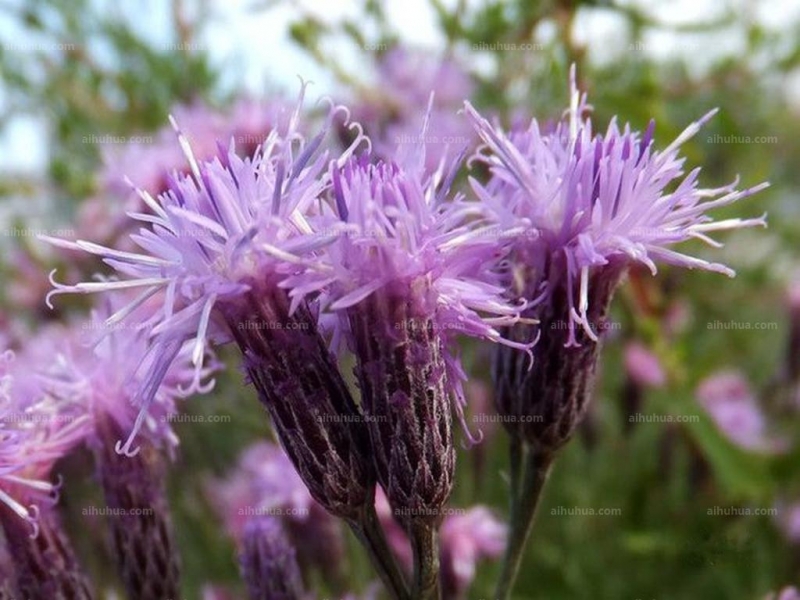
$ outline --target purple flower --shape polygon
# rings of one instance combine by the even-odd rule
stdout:
[[[231,537],[241,544],[244,527],[251,519],[263,516],[281,517],[298,551],[301,564],[306,565],[311,563],[326,570],[335,570],[343,552],[341,533],[338,522],[313,499],[285,452],[278,446],[268,443],[257,443],[246,450],[240,458],[236,469],[227,479],[210,482],[207,488],[208,495],[222,518]]]
[[[768,594],[764,600],[800,600],[800,592],[795,586],[789,586],[784,588],[778,592]]]
[[[301,600],[306,597],[300,570],[296,561],[295,552],[280,520],[272,517],[263,517],[249,521],[244,530],[242,548],[240,554],[240,568],[249,593],[251,600],[269,599],[280,600]]]
[[[516,237],[516,259],[510,263],[506,278],[516,293],[528,296],[545,284],[551,289],[562,280],[568,288],[570,343],[575,345],[574,327],[581,327],[590,339],[597,341],[597,334],[588,317],[591,296],[590,283],[592,272],[609,267],[614,260],[629,264],[640,262],[656,273],[656,262],[709,270],[733,276],[731,268],[674,251],[669,246],[695,238],[718,247],[708,234],[716,231],[765,225],[765,218],[713,220],[707,214],[710,210],[734,203],[767,187],[767,182],[741,191],[736,189],[737,181],[717,189],[698,188],[699,167],[686,174],[679,150],[716,113],[716,109],[686,128],[673,142],[660,152],[653,147],[654,121],[641,136],[627,125],[621,130],[613,119],[604,135],[594,135],[591,120],[583,116],[588,108],[585,97],[576,90],[574,68],[568,119],[544,134],[534,118],[527,129],[506,133],[488,123],[467,101],[465,110],[484,143],[486,152],[475,157],[489,166],[493,177],[486,186],[472,180],[473,189],[502,230],[521,231]]]
[[[787,441],[770,435],[768,424],[756,397],[744,376],[737,371],[722,371],[709,376],[700,383],[696,392],[697,398],[719,429],[730,441],[746,450],[761,452],[784,452],[787,448]]]
[[[444,518],[440,534],[439,546],[443,597],[450,600],[464,598],[475,578],[477,563],[483,559],[493,559],[499,557],[505,549],[508,528],[488,508],[481,506],[474,506],[466,510],[457,512]],[[379,487],[376,493],[376,509],[390,545],[404,569],[411,571],[412,557],[411,547],[407,535],[394,517],[391,508],[384,492]]]
[[[776,505],[777,511],[776,521],[787,540],[794,544],[800,544],[800,502],[791,503],[783,501],[779,501]]]
[[[153,134],[134,139],[123,145],[113,145],[103,146],[103,167],[100,184],[103,191],[121,198],[127,198],[132,192],[131,182],[138,188],[157,195],[167,190],[174,172],[186,172],[187,164],[181,149],[175,144],[173,131],[168,126]],[[212,159],[218,152],[218,142],[228,143],[230,136],[226,134],[226,120],[222,114],[199,102],[188,105],[180,105],[173,108],[172,113],[176,121],[181,124],[185,136],[192,146],[195,156],[201,160]]]
[[[530,370],[520,355],[503,346],[496,349],[493,376],[497,390],[496,399],[501,414],[514,417],[505,424],[511,434],[528,442],[541,455],[551,454],[569,440],[587,408],[599,351],[597,342],[606,326],[611,298],[629,266],[640,262],[656,272],[656,261],[734,275],[726,266],[682,254],[669,247],[694,238],[718,246],[707,234],[714,231],[766,224],[763,218],[714,221],[706,214],[712,209],[725,206],[767,187],[763,184],[738,192],[736,182],[718,189],[702,189],[697,186],[699,168],[685,175],[679,149],[715,112],[692,124],[661,152],[653,148],[654,122],[641,136],[627,125],[621,130],[613,120],[604,135],[594,135],[591,121],[584,116],[587,99],[576,90],[574,68],[568,119],[544,131],[534,119],[527,128],[506,133],[489,123],[467,102],[464,109],[486,146],[473,158],[487,165],[491,175],[487,184],[471,179],[472,190],[482,203],[484,216],[512,246],[504,268],[504,282],[512,296],[535,300],[524,315],[539,322],[538,328],[523,322],[509,329],[508,338],[520,343],[529,343],[541,335]]]
[[[658,357],[642,344],[638,342],[632,342],[626,345],[624,352],[624,364],[627,375],[633,382],[639,386],[647,388],[656,388],[663,387],[666,382],[666,374],[660,362]]]
[[[386,161],[395,157],[398,146],[408,152],[416,152],[419,147],[425,147],[425,167],[428,172],[434,172],[447,155],[474,147],[477,137],[468,122],[457,112],[465,98],[471,97],[475,87],[473,80],[456,61],[450,58],[436,59],[424,52],[397,47],[385,54],[378,63],[378,83],[355,105],[354,114],[364,125],[373,142],[375,154]],[[422,126],[427,121],[429,125],[423,130]]]
[[[0,503],[31,525],[34,537],[38,531],[37,518],[40,502],[49,507],[56,502],[59,485],[50,482],[51,470],[54,464],[85,438],[91,424],[77,399],[68,397],[59,398],[52,393],[47,379],[41,375],[42,362],[33,350],[27,349],[17,356],[11,351],[0,352]],[[47,360],[52,362],[51,354]]]
[[[412,156],[407,156],[404,164],[381,161],[371,163],[367,154],[351,159],[342,166],[334,165],[331,170],[336,211],[321,216],[321,227],[342,233],[325,249],[318,263],[309,264],[304,272],[288,278],[285,283],[294,298],[321,291],[324,309],[334,314],[334,347],[340,338],[348,336],[352,345],[353,326],[370,302],[388,302],[400,311],[383,324],[378,334],[396,342],[408,335],[423,334],[428,327],[435,341],[448,349],[443,354],[448,376],[447,393],[457,399],[453,406],[463,418],[464,397],[461,383],[465,377],[453,344],[459,334],[506,344],[498,328],[517,322],[524,302],[509,303],[493,267],[503,255],[503,249],[487,229],[474,226],[473,218],[481,209],[458,194],[451,199],[447,198],[457,164],[446,173],[441,169],[428,176],[423,169],[424,151]],[[514,348],[527,349],[528,345],[511,343]]]
[[[504,551],[509,528],[487,508],[482,506],[475,506],[464,512],[449,516],[444,520],[441,531],[441,562],[444,597],[453,599],[465,598],[476,575],[477,564],[481,559],[497,559]]]
[[[95,596],[62,525],[57,510],[51,506],[43,505],[41,511],[37,513],[36,534],[30,537],[28,525],[17,517],[13,507],[0,504],[0,514],[4,535],[4,543],[13,562],[12,577],[0,581],[0,593],[8,594],[2,598],[71,598],[77,600],[92,600]]]
[[[424,598],[438,589],[436,532],[451,491],[455,463],[452,424],[454,410],[464,422],[462,381],[465,377],[453,343],[459,333],[503,343],[496,326],[514,323],[524,303],[509,304],[492,271],[503,249],[469,222],[477,207],[458,198],[446,200],[454,172],[424,174],[424,149],[405,164],[379,161],[372,164],[366,154],[330,168],[335,211],[320,220],[333,230],[343,231],[321,256],[321,263],[305,270],[300,279],[288,278],[286,284],[295,298],[321,290],[323,308],[336,315],[337,336],[344,336],[357,359],[356,371],[377,478],[413,544],[415,568],[413,597]],[[315,277],[317,284],[301,287],[300,282]]]
[[[191,175],[178,175],[158,200],[142,189],[137,191],[151,212],[129,215],[143,226],[130,237],[141,250],[137,252],[120,251],[83,240],[71,241],[42,237],[57,246],[100,256],[122,278],[66,285],[52,281],[56,289],[49,294],[48,303],[54,294],[139,290],[138,296],[105,320],[108,326],[132,323],[150,330],[148,353],[143,362],[149,366],[135,399],[141,408],[139,420],[120,451],[130,454],[134,437],[167,372],[188,341],[195,375],[187,393],[199,390],[205,370],[208,344],[231,341],[232,337],[223,309],[239,306],[240,300],[258,285],[273,290],[284,276],[313,258],[313,252],[330,240],[331,232],[316,233],[311,228],[308,217],[326,186],[327,152],[317,152],[337,108],[332,108],[326,128],[307,144],[298,132],[299,107],[279,129],[271,132],[255,157],[242,159],[230,148],[208,162],[196,161],[185,137],[179,133],[179,140],[191,168]],[[158,294],[164,307],[154,314],[142,317],[136,309]]]

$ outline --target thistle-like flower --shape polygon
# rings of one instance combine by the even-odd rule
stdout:
[[[218,153],[218,143],[226,144],[233,141],[239,156],[250,156],[292,109],[290,105],[277,98],[263,102],[252,98],[245,98],[240,100],[224,113],[199,102],[173,107],[173,117],[179,122],[197,160],[211,160]],[[180,148],[175,144],[174,131],[167,125],[142,141],[133,141],[121,146],[117,144],[103,147],[103,167],[99,182],[103,193],[118,198],[127,198],[132,191],[130,182],[156,196],[170,188],[173,171],[188,172],[185,158]]]
[[[381,161],[371,163],[367,154],[331,168],[335,211],[322,217],[331,229],[346,230],[326,250],[319,265],[285,281],[295,299],[312,290],[322,290],[325,308],[336,316],[338,335],[344,335],[357,359],[357,376],[378,478],[414,544],[425,538],[429,556],[444,506],[451,492],[455,456],[451,423],[454,411],[463,417],[462,371],[453,340],[460,333],[495,341],[503,341],[495,327],[516,322],[520,307],[505,301],[502,288],[495,284],[492,268],[502,251],[494,239],[484,237],[482,230],[474,228],[469,220],[478,208],[459,197],[447,199],[455,170],[425,175],[423,150],[401,164]],[[295,284],[316,276],[316,284],[305,289]],[[437,586],[434,573],[426,584]],[[431,591],[418,589],[419,598]]]
[[[240,552],[240,566],[243,578],[247,586],[251,600],[302,600],[305,596],[301,574],[292,545],[280,519],[272,517],[263,517],[250,520],[244,528],[242,548]]]
[[[529,341],[541,331],[541,340],[535,348],[533,369],[528,369],[520,355],[498,347],[494,372],[500,413],[514,417],[505,421],[511,432],[544,452],[552,452],[568,440],[584,412],[597,357],[597,343],[607,323],[607,314],[612,295],[630,264],[643,263],[655,274],[657,262],[733,275],[729,267],[675,251],[670,246],[693,238],[719,246],[708,234],[716,231],[765,225],[765,218],[712,220],[707,213],[753,194],[768,186],[764,183],[741,191],[736,189],[737,182],[715,189],[698,188],[699,167],[686,174],[679,150],[717,111],[712,111],[686,129],[663,150],[655,150],[653,121],[642,136],[627,125],[621,130],[613,120],[604,134],[594,134],[585,96],[577,92],[573,68],[570,104],[566,120],[544,133],[535,119],[527,129],[506,133],[492,125],[467,102],[465,110],[486,146],[474,158],[488,165],[492,178],[484,185],[472,179],[472,188],[501,232],[513,232],[511,253],[505,269],[505,282],[512,294],[539,300],[527,314],[541,321],[538,328],[518,324],[510,333],[512,340]]]
[[[156,200],[147,191],[138,191],[151,213],[130,215],[145,226],[131,236],[142,252],[119,251],[84,241],[48,240],[60,246],[96,254],[121,275],[123,279],[67,285],[55,283],[55,293],[89,293],[139,288],[141,294],[106,320],[109,325],[131,319],[139,306],[159,293],[164,308],[142,322],[150,331],[147,362],[150,366],[136,399],[141,407],[140,417],[126,442],[117,449],[131,455],[134,436],[169,367],[186,343],[191,341],[195,376],[189,389],[200,389],[208,344],[235,341],[243,353],[245,367],[273,421],[282,443],[314,498],[337,515],[351,517],[369,503],[371,474],[357,428],[343,421],[358,411],[317,328],[317,319],[306,301],[290,302],[287,291],[278,286],[284,278],[314,260],[317,252],[338,232],[314,230],[309,221],[330,181],[327,176],[328,152],[321,148],[326,134],[341,107],[332,107],[322,131],[308,143],[299,132],[300,103],[291,117],[268,135],[261,149],[251,158],[240,158],[231,148],[210,161],[196,161],[186,139],[179,134],[192,174],[173,178],[167,191]],[[343,161],[362,140],[361,136],[336,160]]]
[[[44,377],[39,374],[42,363],[37,355],[37,342],[45,343],[44,338],[36,339],[18,357],[8,350],[0,354],[0,519],[14,564],[17,590],[21,597],[40,599],[57,597],[92,598],[91,592],[66,536],[61,529],[54,506],[57,501],[59,484],[51,482],[51,472],[54,464],[85,438],[91,423],[77,402],[62,401],[52,394]]]
[[[323,148],[324,138],[343,107],[331,106],[322,131],[308,142],[299,130],[302,99],[288,120],[272,131],[252,158],[241,158],[231,149],[210,161],[196,161],[184,136],[177,132],[190,166],[190,175],[172,177],[169,189],[156,200],[147,191],[138,191],[151,213],[130,215],[145,226],[130,238],[141,248],[140,252],[119,251],[84,241],[47,240],[61,247],[97,254],[123,278],[65,286],[54,282],[56,293],[88,293],[138,289],[139,296],[108,318],[106,324],[136,321],[136,309],[158,294],[164,309],[138,323],[150,330],[146,362],[150,366],[135,397],[141,413],[125,443],[117,445],[118,452],[134,455],[133,441],[171,363],[187,342],[192,345],[191,358],[195,372],[190,390],[200,389],[207,346],[234,341],[242,353],[244,368],[269,414],[279,439],[313,498],[330,512],[345,519],[373,549],[386,545],[372,526],[374,477],[362,418],[319,329],[315,308],[300,296],[290,299],[285,280],[318,261],[319,252],[342,231],[334,226],[321,229],[311,226],[330,183],[328,172],[329,152]],[[399,591],[404,587],[388,556],[380,549],[371,553],[389,586]],[[364,139],[359,125],[352,125],[358,132],[353,144],[330,162],[342,165]],[[318,282],[299,279],[292,284],[305,290]]]
[[[56,346],[58,360],[63,366],[64,378],[53,380],[53,389],[82,394],[82,401],[93,422],[93,429],[87,441],[93,453],[107,506],[121,515],[111,521],[111,551],[129,598],[176,597],[180,595],[179,556],[166,494],[166,463],[178,441],[170,425],[171,417],[175,412],[175,398],[194,381],[195,373],[191,361],[191,344],[185,344],[168,370],[147,411],[141,414],[132,402],[141,381],[141,372],[147,373],[150,364],[140,364],[136,357],[147,357],[148,332],[145,328],[109,327],[105,324],[107,317],[114,313],[110,299],[106,299],[105,306],[95,311],[90,321],[81,323],[75,334],[65,333],[63,340],[75,339],[69,344],[62,342]],[[134,428],[138,419],[143,451],[133,456],[121,456],[114,450],[118,441]],[[200,381],[207,379],[216,364],[206,360],[206,371]],[[151,301],[138,309],[143,313],[152,314],[155,309]],[[207,391],[213,382],[194,387]],[[86,343],[99,336],[91,345]]]
[[[257,443],[246,450],[242,455],[235,471],[223,480],[212,480],[207,487],[209,497],[233,539],[241,546],[244,542],[245,528],[252,519],[275,518],[280,520],[297,554],[297,559],[304,572],[312,568],[321,570],[324,575],[334,581],[338,579],[344,558],[344,540],[339,522],[312,498],[289,459],[280,447],[269,443]]]

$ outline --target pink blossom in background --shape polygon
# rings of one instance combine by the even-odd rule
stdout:
[[[735,444],[746,450],[760,452],[780,452],[786,450],[787,441],[771,436],[766,419],[748,382],[742,374],[736,371],[720,371],[704,379],[697,388],[696,395],[700,403],[724,435]]]
[[[800,544],[800,502],[788,503],[784,502],[780,502],[775,505],[778,512],[775,519],[776,523],[787,540],[795,544]]]
[[[475,506],[466,510],[456,511],[444,518],[440,532],[440,559],[444,599],[464,598],[476,575],[478,561],[498,558],[504,550],[509,527],[485,506]],[[376,491],[376,511],[386,534],[387,539],[400,564],[407,572],[411,572],[413,561],[411,548],[406,535],[399,523],[392,516],[392,510],[384,493],[379,486]]]
[[[501,556],[504,551],[509,527],[485,506],[476,506],[460,514],[454,514],[444,519],[440,534],[442,579],[446,598],[464,598],[476,576],[477,565],[480,560],[495,559]]]
[[[796,587],[792,586],[789,586],[784,588],[778,592],[773,592],[768,594],[763,600],[800,600],[800,593]]]
[[[659,388],[665,386],[667,379],[666,374],[658,357],[649,349],[639,342],[631,342],[626,345],[624,352],[624,364],[625,370],[628,376],[633,382],[642,387],[646,387]]]
[[[376,155],[388,161],[401,152],[413,153],[422,145],[425,149],[425,167],[428,172],[434,172],[442,160],[456,155],[464,149],[474,149],[478,138],[466,119],[459,112],[464,99],[472,96],[475,84],[470,75],[454,59],[433,57],[429,53],[396,47],[383,56],[378,66],[377,80],[373,88],[364,93],[353,109],[354,117],[363,123],[372,140]],[[426,132],[420,133],[426,117],[428,121]],[[433,99],[428,112],[432,91]]]
[[[284,515],[293,520],[304,521],[308,519],[314,501],[290,461],[281,448],[273,444],[264,442],[251,445],[241,456],[236,470],[224,480],[211,481],[207,487],[209,499],[222,518],[229,535],[237,540],[241,539],[244,527],[249,519],[260,514],[267,515]]]

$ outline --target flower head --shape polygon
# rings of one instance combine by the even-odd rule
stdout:
[[[443,587],[449,597],[464,598],[476,576],[477,564],[480,560],[498,558],[504,551],[509,528],[484,506],[474,506],[461,514],[451,515],[444,520],[441,531],[441,556]]]
[[[209,161],[196,161],[187,141],[173,121],[190,168],[190,175],[173,174],[168,190],[155,199],[145,190],[137,190],[150,212],[129,215],[143,226],[131,237],[141,251],[120,251],[90,242],[42,238],[58,246],[96,255],[115,270],[119,278],[68,285],[52,281],[56,289],[48,295],[48,303],[54,294],[138,290],[140,294],[105,320],[106,325],[135,322],[149,330],[148,356],[143,360],[149,367],[135,399],[143,414],[152,402],[172,362],[179,356],[186,342],[190,342],[194,376],[189,391],[200,390],[209,342],[229,342],[231,332],[216,308],[244,296],[256,283],[274,287],[281,278],[309,260],[308,256],[327,242],[331,232],[317,233],[311,227],[308,217],[326,186],[327,151],[321,151],[322,141],[340,107],[331,108],[325,128],[309,142],[298,131],[302,95],[296,111],[278,128],[272,131],[252,158],[240,158],[231,147]],[[156,295],[164,308],[144,316],[136,310]],[[128,453],[141,422],[141,418],[120,451]]]
[[[455,405],[460,414],[464,403],[461,385],[464,375],[452,344],[459,333],[500,343],[509,343],[499,334],[499,327],[516,322],[524,302],[510,303],[493,269],[505,251],[490,230],[473,225],[481,207],[464,200],[461,194],[448,198],[458,162],[447,173],[441,168],[429,175],[423,169],[424,155],[424,150],[400,162],[371,161],[367,153],[331,167],[333,210],[321,215],[320,228],[341,232],[320,257],[320,262],[284,282],[295,298],[321,290],[324,308],[338,316],[334,323],[335,342],[350,331],[350,316],[371,297],[391,296],[407,304],[409,319],[386,323],[389,337],[397,337],[403,329],[424,329],[428,320],[437,338],[443,339],[450,349],[445,355],[451,390],[458,400]],[[529,346],[520,344],[514,346],[524,349]]]
[[[76,399],[60,397],[53,393],[47,379],[42,372],[43,366],[50,363],[40,361],[35,351],[24,350],[17,356],[9,350],[0,354],[0,501],[15,513],[32,525],[34,537],[38,533],[37,517],[40,503],[55,504],[59,485],[50,481],[51,471],[54,464],[85,438],[91,423]]]
[[[732,442],[743,449],[759,452],[781,452],[787,449],[787,440],[771,435],[767,419],[761,408],[757,397],[751,389],[749,383],[741,373],[734,371],[722,371],[711,375],[702,381],[696,390],[698,400],[723,434]]]
[[[211,160],[217,155],[219,143],[226,145],[233,141],[240,156],[248,156],[264,141],[269,134],[285,117],[285,113],[291,112],[291,107],[281,100],[260,101],[252,98],[239,99],[227,112],[218,111],[200,102],[173,107],[172,113],[175,120],[179,122],[197,160]],[[135,139],[124,145],[111,145],[103,148],[103,169],[100,183],[103,191],[112,195],[126,197],[132,190],[131,184],[156,196],[168,190],[174,171],[188,173],[185,157],[180,147],[176,145],[172,128],[168,126],[141,140]]]
[[[643,388],[658,388],[663,387],[666,383],[667,377],[664,369],[657,355],[640,342],[629,342],[624,349],[624,365],[627,376],[634,384]]]
[[[288,519],[300,522],[308,521],[311,510],[315,503],[286,454],[278,446],[268,443],[258,443],[248,448],[242,455],[235,471],[225,480],[210,482],[207,489],[210,498],[223,520],[230,535],[235,539],[241,541],[245,524],[254,516],[277,515],[286,515]]]
[[[263,519],[280,519],[297,553],[298,560],[303,568],[311,566],[321,569],[325,573],[335,573],[342,563],[344,551],[343,540],[338,521],[315,502],[289,458],[280,447],[270,443],[258,443],[249,447],[242,455],[234,472],[223,480],[210,480],[207,490],[210,500],[222,519],[229,534],[239,546],[245,545],[246,529],[251,521]]]
[[[507,280],[517,294],[566,284],[570,332],[569,344],[575,344],[574,327],[582,327],[589,338],[598,339],[588,317],[591,294],[589,283],[591,271],[605,267],[612,262],[643,263],[655,274],[657,262],[733,275],[731,268],[672,250],[672,245],[696,238],[716,247],[720,245],[708,235],[715,231],[765,225],[765,218],[713,220],[707,212],[733,203],[767,187],[766,182],[744,190],[736,190],[738,181],[713,190],[698,187],[699,167],[685,173],[679,150],[716,113],[715,109],[689,126],[662,151],[654,148],[654,121],[642,135],[626,125],[621,129],[613,119],[604,134],[594,134],[591,120],[583,114],[589,109],[585,95],[577,92],[574,68],[571,72],[572,88],[567,118],[550,131],[543,131],[534,118],[528,128],[507,134],[484,119],[467,101],[465,110],[486,146],[475,158],[489,165],[492,177],[486,186],[472,180],[473,189],[501,228],[527,232],[516,237],[515,257],[507,270]]]

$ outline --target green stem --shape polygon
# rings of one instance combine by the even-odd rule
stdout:
[[[373,505],[368,503],[364,508],[359,518],[348,522],[352,530],[363,546],[367,549],[370,560],[394,600],[410,600],[407,583],[397,564],[394,555],[387,542]]]
[[[412,592],[412,600],[440,600],[441,596],[438,533],[436,526],[426,522],[412,522],[408,531],[414,558],[414,576]]]
[[[510,480],[510,519],[513,523],[518,507],[518,500],[521,476],[526,454],[524,448],[522,441],[516,436],[510,436],[509,450]]]
[[[522,451],[524,465],[521,479],[517,478],[517,489],[512,489],[510,532],[500,576],[495,595],[495,600],[508,600],[517,577],[528,539],[532,529],[542,492],[548,477],[554,456],[550,454],[536,454],[526,445]],[[512,461],[520,458],[512,456]],[[514,478],[512,464],[512,483]]]

